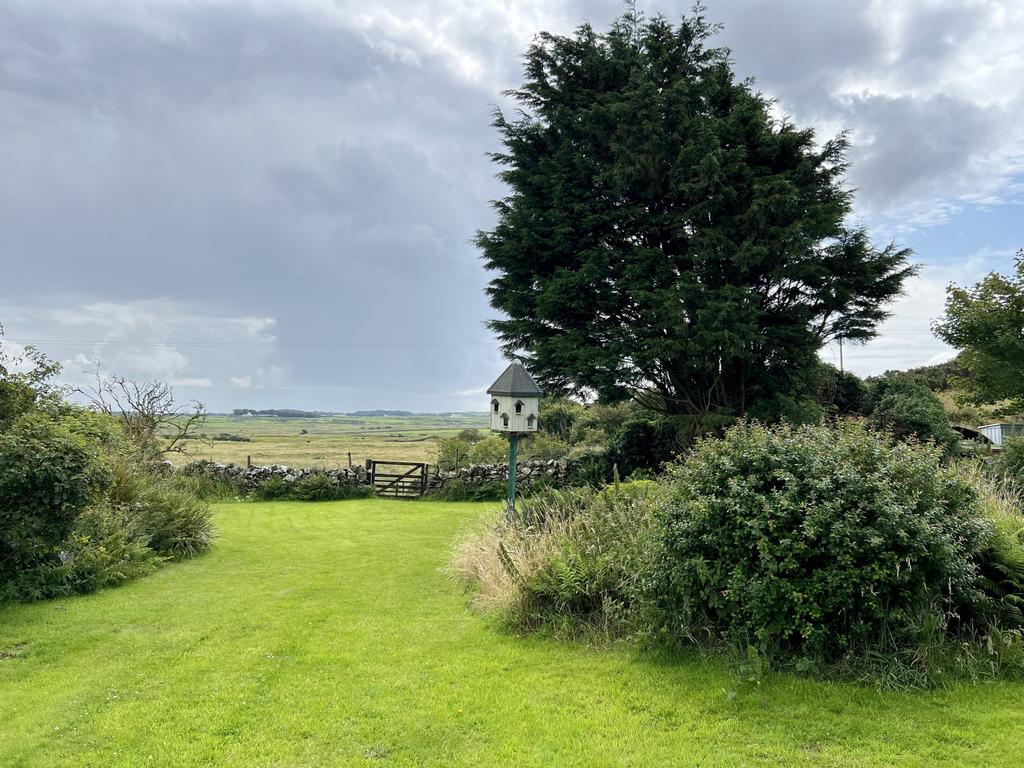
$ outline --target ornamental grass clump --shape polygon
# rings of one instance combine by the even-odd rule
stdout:
[[[647,597],[652,594],[650,569],[658,543],[655,519],[660,489],[654,484],[643,480],[597,490],[590,488],[547,491],[522,501],[515,517],[508,521],[505,516],[469,532],[458,543],[448,571],[474,590],[473,605],[483,612],[497,615],[519,630],[548,629],[561,636],[614,637],[641,631],[650,624]]]
[[[988,588],[993,557],[1012,559],[1021,550],[989,516],[977,482],[943,464],[941,447],[899,442],[854,420],[836,426],[770,427],[744,422],[727,431],[722,439],[706,439],[670,471],[670,494],[665,508],[663,562],[659,568],[661,619],[670,636],[711,635],[778,663],[809,669],[860,659],[924,659],[913,651],[922,644],[982,640],[990,648],[1015,640],[1000,630],[1020,628],[1020,613],[1014,609],[1013,586],[1004,584],[1003,594]]]

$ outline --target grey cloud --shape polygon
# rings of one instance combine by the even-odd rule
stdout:
[[[857,140],[853,157],[853,180],[859,187],[858,200],[869,210],[880,210],[896,199],[911,199],[920,194],[926,196],[932,193],[936,179],[942,179],[948,186],[963,187],[949,182],[970,172],[971,159],[985,153],[998,139],[1005,126],[1006,117],[998,109],[982,107],[954,97],[938,96],[928,98],[866,96],[852,98],[842,106]]]
[[[75,3],[10,2],[0,8],[0,222],[6,324],[74,336],[77,327],[39,318],[41,309],[164,300],[204,321],[172,326],[180,342],[228,333],[217,318],[274,317],[277,348],[260,356],[172,345],[166,359],[180,381],[212,379],[217,388],[248,379],[252,405],[330,407],[446,407],[451,395],[492,381],[501,361],[482,322],[492,314],[482,291],[486,279],[469,238],[492,220],[487,201],[502,193],[485,154],[497,146],[488,111],[520,77],[521,53],[539,29],[568,33],[584,17],[600,29],[623,8],[618,0],[426,3],[403,0],[375,5],[311,0],[292,3],[83,0]],[[994,147],[1012,155],[1008,137],[1019,106],[987,106],[963,93],[931,93],[924,87],[955,70],[959,55],[991,26],[989,6],[909,3],[900,29],[883,29],[866,4],[743,0],[713,3],[708,15],[727,25],[720,41],[734,48],[738,73],[756,75],[758,85],[803,124],[852,127],[861,206],[872,215],[952,189],[959,195],[1000,181],[980,157]],[[692,3],[655,6],[672,18]],[[232,408],[239,386],[216,406]],[[158,334],[153,324],[133,326],[139,334]]]

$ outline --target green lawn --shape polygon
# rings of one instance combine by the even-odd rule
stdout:
[[[466,610],[464,595],[439,572],[456,531],[483,512],[484,506],[373,500],[315,504],[286,503],[219,506],[217,549],[196,561],[167,567],[152,577],[89,597],[0,609],[0,766],[328,766],[332,765],[541,766],[793,765],[1012,766],[1024,761],[1024,685],[989,685],[932,693],[883,694],[867,688],[779,678],[729,697],[736,684],[728,666],[688,659],[666,664],[622,651],[599,651],[543,639],[509,636]]]

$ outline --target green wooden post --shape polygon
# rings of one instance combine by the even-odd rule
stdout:
[[[509,447],[509,470],[507,488],[507,514],[509,521],[513,518],[515,511],[517,460],[518,434],[511,432]]]

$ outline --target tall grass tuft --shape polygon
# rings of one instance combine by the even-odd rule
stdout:
[[[521,502],[516,518],[510,521],[503,516],[486,521],[464,534],[455,547],[447,572],[473,591],[472,604],[479,611],[499,616],[519,630],[549,629],[561,636],[600,635],[607,639],[632,633],[639,625],[638,619],[645,609],[646,582],[650,579],[649,554],[657,546],[655,518],[659,489],[652,482],[622,484],[618,489],[571,489],[541,493]]]

